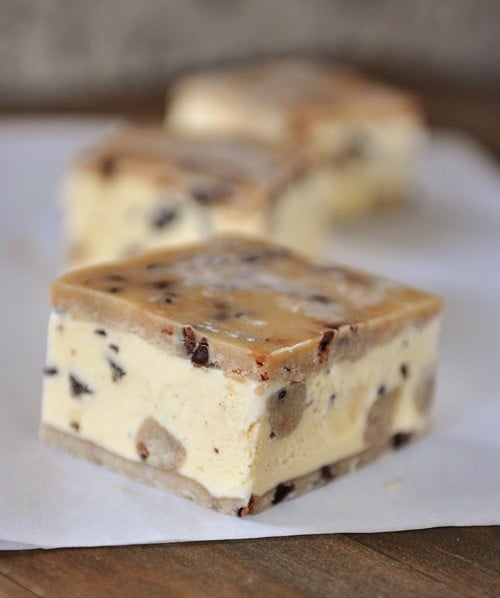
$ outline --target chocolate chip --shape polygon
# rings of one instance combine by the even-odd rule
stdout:
[[[99,166],[100,171],[103,177],[111,177],[116,172],[118,165],[118,160],[116,156],[104,156],[101,160]]]
[[[47,366],[43,368],[43,374],[47,376],[53,376],[58,375],[59,372],[57,367],[51,366]]]
[[[219,449],[215,447],[213,448],[215,449],[213,449],[216,454],[219,454]]]
[[[149,454],[149,451],[146,445],[141,441],[139,441],[136,446],[137,451],[139,454],[140,458],[144,461],[148,458]]]
[[[110,350],[111,350],[117,354],[119,353],[119,347],[115,344],[109,344],[108,346]]]
[[[383,384],[382,384],[378,387],[377,394],[379,397],[385,394],[386,392],[386,386]]]
[[[287,393],[287,389],[285,388],[283,388],[278,391],[277,399],[279,400],[283,400],[286,397]]]
[[[84,383],[77,379],[74,375],[70,374],[69,376],[70,390],[72,397],[79,398],[83,394],[87,394],[92,395],[93,391]]]
[[[109,281],[116,282],[125,282],[126,280],[126,278],[124,276],[116,274],[108,274],[104,276],[104,279]]]
[[[103,329],[95,329],[94,332],[96,335],[105,337],[107,334],[105,330]]]
[[[333,330],[327,330],[323,335],[319,344],[319,351],[320,355],[324,354],[331,342],[334,336],[334,334]]]
[[[407,379],[409,376],[409,368],[408,364],[404,363],[403,362],[400,366],[400,370],[401,376],[405,379]]]
[[[115,294],[119,293],[123,291],[123,287],[118,287],[114,286],[107,289],[109,293]]]
[[[194,351],[191,358],[191,362],[197,367],[206,366],[209,361],[209,348],[208,344],[207,339],[203,337],[198,344],[198,345]]]
[[[146,283],[145,287],[146,286],[151,287],[155,289],[162,290],[167,288],[171,286],[173,281],[169,280],[157,280]]]
[[[259,367],[263,367],[261,366],[265,365],[265,359],[263,357],[259,357],[257,358],[256,359],[256,363]]]
[[[329,398],[331,404],[332,403],[336,400],[336,394],[334,393],[332,394],[331,394]]]
[[[295,484],[291,483],[278,484],[275,490],[275,492],[272,500],[272,504],[275,505],[281,502],[295,489]]]
[[[160,230],[164,229],[168,226],[176,219],[178,215],[178,211],[172,207],[168,207],[162,206],[156,208],[152,214],[150,224],[153,229]]]
[[[250,499],[247,506],[243,507],[240,507],[237,512],[238,517],[243,517],[254,512],[255,506],[255,500],[254,495],[251,495]]]
[[[324,304],[327,304],[331,302],[331,299],[327,296],[323,294],[315,293],[310,295],[309,294],[309,299],[312,301]]]
[[[196,345],[196,339],[195,334],[193,330],[190,326],[183,326],[183,340],[186,351],[190,356],[195,351]]]
[[[261,374],[260,373],[260,377],[262,381],[267,381],[269,380],[269,376],[266,372]]]
[[[174,293],[167,293],[164,297],[164,302],[168,304],[172,304],[176,302],[178,298],[178,296]]]
[[[323,466],[321,469],[321,475],[322,479],[327,480],[331,480],[335,477],[336,477],[332,470],[331,466]]]
[[[206,186],[200,186],[191,189],[191,194],[194,199],[202,205],[209,206],[222,201],[230,195],[232,190],[228,184],[218,184],[210,187]]]
[[[76,421],[73,420],[69,422],[70,427],[76,431],[77,433],[80,429],[80,424]]]
[[[411,441],[412,437],[412,433],[398,433],[393,436],[391,440],[393,448],[397,449],[407,444]]]
[[[113,382],[117,381],[126,375],[126,373],[124,369],[111,359],[107,359],[111,369],[111,374]]]

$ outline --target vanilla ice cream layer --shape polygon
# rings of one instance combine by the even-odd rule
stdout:
[[[69,255],[69,266],[73,268],[131,257],[143,251],[164,247],[179,246],[202,240],[213,234],[224,233],[236,233],[270,239],[311,256],[323,249],[329,234],[329,207],[332,196],[336,194],[337,179],[330,169],[320,169],[291,183],[276,197],[259,210],[243,210],[228,206],[204,207],[196,203],[178,189],[159,186],[147,177],[132,173],[124,174],[110,181],[97,174],[83,170],[72,173],[63,189],[65,220],[64,238]],[[163,215],[172,219],[159,228],[154,225],[155,215]]]
[[[132,461],[141,462],[141,448],[138,439],[145,422],[153,420],[164,430],[175,453],[172,460],[178,472],[202,485],[216,498],[248,498],[253,494],[260,495],[282,482],[359,452],[367,448],[366,429],[369,412],[382,390],[400,389],[395,414],[391,424],[391,433],[418,431],[425,426],[426,416],[416,405],[414,397],[423,375],[435,366],[438,321],[433,321],[423,329],[407,328],[387,343],[375,347],[356,361],[345,360],[329,365],[306,380],[305,402],[300,419],[293,431],[280,437],[273,434],[269,413],[270,396],[280,392],[281,382],[272,380],[264,385],[251,380],[243,381],[228,377],[220,369],[194,367],[189,359],[170,354],[136,335],[73,319],[67,315],[54,313],[50,320],[42,419],[43,423],[96,444],[110,452]]]

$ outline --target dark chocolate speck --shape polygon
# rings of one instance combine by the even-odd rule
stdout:
[[[207,206],[217,203],[227,198],[231,193],[231,188],[226,184],[220,184],[212,187],[204,187],[200,186],[192,189],[191,192],[192,197],[202,205]]]
[[[277,398],[279,399],[277,400],[282,400],[286,397],[287,393],[287,389],[285,388],[283,388],[279,390]]]
[[[295,489],[295,485],[292,483],[284,483],[277,486],[272,500],[272,504],[275,505],[282,501]]]
[[[319,350],[320,354],[325,352],[327,349],[333,338],[334,334],[333,330],[327,330],[323,335],[319,344]]]
[[[58,374],[58,368],[53,366],[47,366],[43,368],[43,374],[47,376],[54,376]]]
[[[111,359],[107,359],[111,369],[111,374],[113,382],[115,382],[119,380],[126,375],[126,373],[124,369]]]
[[[118,354],[119,352],[119,347],[115,344],[109,344],[109,349],[113,351],[114,353]]]
[[[401,376],[405,379],[407,379],[409,376],[409,368],[408,364],[404,363],[403,362],[400,366],[400,370]]]
[[[169,225],[176,219],[178,214],[176,209],[171,207],[166,207],[162,206],[155,209],[152,215],[151,220],[151,226],[153,229],[160,230],[165,228]]]
[[[396,449],[397,449],[407,444],[411,441],[412,435],[411,433],[396,433],[392,438],[392,446]]]
[[[93,391],[89,387],[89,386],[84,383],[74,376],[75,375],[69,374],[70,391],[72,396],[78,398],[83,394],[87,394],[92,395]]]
[[[331,302],[331,299],[327,296],[323,294],[316,293],[309,295],[309,299],[312,301],[324,304],[327,304]]]
[[[94,332],[96,335],[105,337],[107,334],[105,330],[103,329],[95,329]]]
[[[191,360],[194,365],[198,367],[205,366],[209,363],[209,348],[208,343],[206,338],[202,338],[194,351],[192,355]]]
[[[169,280],[157,280],[150,282],[146,283],[146,286],[151,287],[155,289],[162,290],[167,288],[171,286],[173,281]]]
[[[330,466],[323,466],[321,469],[321,475],[322,479],[327,480],[332,480],[335,476]]]
[[[118,166],[118,160],[115,156],[107,156],[103,157],[99,165],[101,174],[105,177],[109,177],[113,175],[116,171]]]

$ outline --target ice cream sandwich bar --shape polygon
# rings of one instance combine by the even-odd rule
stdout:
[[[72,268],[130,257],[148,249],[179,245],[202,240],[215,233],[239,233],[267,238],[294,247],[306,254],[314,254],[322,248],[329,234],[328,202],[329,184],[328,173],[294,152],[257,142],[217,137],[194,140],[167,133],[161,128],[130,126],[119,131],[96,147],[80,155],[74,162],[63,188],[64,232],[68,267]]]
[[[331,195],[331,211],[337,219],[358,214],[379,206],[397,203],[412,192],[414,173],[414,159],[425,137],[421,108],[414,97],[392,86],[385,85],[352,70],[321,61],[297,60],[277,60],[196,73],[180,78],[173,86],[168,95],[166,123],[171,129],[197,135],[228,134],[259,139],[289,147],[294,146],[316,157],[322,157],[331,167],[336,189]]]
[[[54,446],[141,481],[175,493],[222,512],[240,516],[254,513],[313,489],[403,443],[427,428],[434,389],[441,302],[437,297],[395,282],[338,265],[312,263],[279,246],[248,239],[216,237],[201,245],[152,252],[127,261],[73,271],[54,281],[43,398],[42,437]]]

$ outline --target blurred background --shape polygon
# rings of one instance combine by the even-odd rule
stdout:
[[[395,0],[195,0],[88,0],[81,2],[66,0],[0,0],[0,109],[4,114],[22,111],[55,111],[115,113],[126,116],[159,117],[162,113],[165,90],[172,77],[181,72],[202,66],[267,55],[326,54],[416,91],[422,99],[431,123],[462,128],[500,154],[500,2],[496,0],[421,0],[414,2]]]

